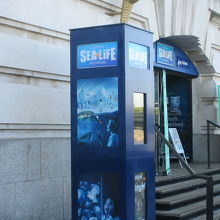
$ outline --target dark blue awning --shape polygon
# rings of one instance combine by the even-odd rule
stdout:
[[[154,43],[155,53],[154,66],[157,67],[170,70],[181,73],[186,74],[190,77],[198,77],[199,73],[196,67],[195,66],[186,54],[172,43],[166,40],[162,39],[160,39]]]

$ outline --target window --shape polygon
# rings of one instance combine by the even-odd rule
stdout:
[[[143,93],[134,93],[133,97],[134,105],[134,143],[135,145],[144,144],[146,143],[145,132],[145,94]]]

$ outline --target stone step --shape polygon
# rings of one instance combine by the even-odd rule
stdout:
[[[168,211],[156,210],[157,220],[186,220],[191,219],[199,215],[203,215],[205,213],[206,207],[206,201],[205,200],[190,204]],[[220,207],[220,195],[215,197],[214,198],[214,207],[216,208]]]
[[[220,208],[219,208],[215,210],[214,209],[213,216],[213,220],[220,220]],[[206,214],[205,214],[198,216],[194,218],[191,218],[191,220],[208,220],[206,218]]]
[[[156,198],[158,199],[173,195],[191,191],[192,190],[199,189],[205,187],[206,187],[206,181],[201,179],[199,179],[195,178],[197,179],[192,179],[180,182],[174,184],[170,184],[157,187],[156,188]],[[220,174],[216,174],[214,175],[213,176],[214,184],[220,183]]]
[[[206,188],[202,188],[200,189],[196,189],[192,191],[187,192],[171,196],[160,199],[156,199],[156,206],[158,210],[170,210],[184,205],[191,204],[195,202],[196,202],[207,199],[206,198]],[[213,191],[214,196],[220,195],[220,184],[215,186],[214,187],[214,193]]]
[[[166,176],[166,178],[163,177],[165,176],[157,176],[156,178],[156,182],[155,180],[156,187],[157,187],[161,186],[175,183],[185,181],[194,179],[191,175],[188,174],[184,175]],[[205,175],[216,175],[220,173],[220,169],[215,169],[211,171],[201,172],[198,174]]]
[[[177,183],[173,184],[173,185],[171,184],[159,187],[156,188],[156,198],[160,199],[161,198],[172,195],[178,194],[192,190],[200,187],[200,188],[205,186],[205,184],[206,184],[204,180],[196,179],[192,180],[190,180]]]

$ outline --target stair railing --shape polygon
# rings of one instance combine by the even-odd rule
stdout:
[[[156,126],[155,129],[157,137],[158,138],[159,136],[174,154],[182,164],[183,166],[188,172],[192,177],[201,179],[206,180],[206,194],[207,192],[206,201],[206,219],[209,220],[213,220],[213,178],[212,176],[197,174],[185,161],[179,154],[174,147],[165,137],[159,130]]]
[[[215,127],[220,128],[220,125],[217,124],[209,120],[207,120],[207,150],[208,164],[208,169],[210,169],[210,125],[211,125]]]

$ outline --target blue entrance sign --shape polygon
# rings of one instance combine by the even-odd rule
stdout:
[[[129,66],[142,69],[148,69],[148,51],[148,47],[133,43],[129,42]]]
[[[105,43],[87,44],[83,45],[79,45],[77,48],[77,65],[78,69],[89,68],[105,67],[112,66],[117,66],[118,64],[118,46],[117,42],[103,42]]]
[[[172,43],[164,39],[160,39],[159,41],[155,42],[155,56],[156,58],[153,66],[169,70],[183,74],[184,74],[190,77],[196,77],[200,74],[199,73],[192,61],[189,58],[182,50],[177,47]]]
[[[170,46],[160,43],[157,43],[157,53],[156,60],[157,58],[157,63],[165,64],[166,65],[173,66],[175,65],[174,54],[174,48]]]

